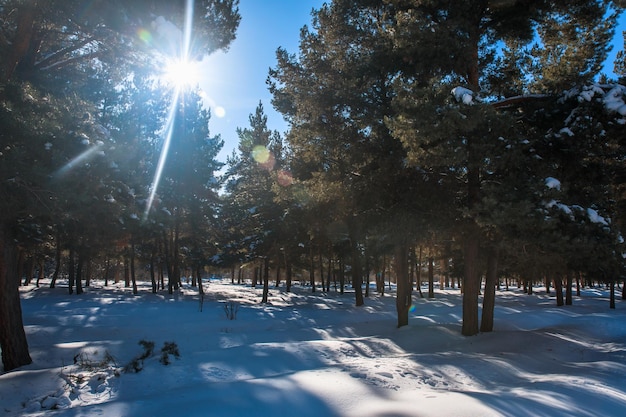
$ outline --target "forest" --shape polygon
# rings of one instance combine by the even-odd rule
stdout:
[[[609,285],[613,309],[618,288],[626,299],[624,231],[626,219],[626,56],[620,51],[614,65],[616,78],[600,73],[617,35],[616,21],[626,3],[615,0],[577,0],[566,2],[510,0],[460,2],[444,0],[332,0],[313,12],[310,26],[302,28],[298,52],[277,48],[276,63],[266,78],[273,105],[290,125],[284,133],[269,130],[263,104],[251,110],[248,126],[238,128],[239,147],[224,161],[216,160],[224,141],[210,132],[210,114],[194,86],[172,86],[154,72],[174,56],[194,60],[230,46],[241,18],[237,0],[166,1],[0,0],[0,344],[5,372],[31,362],[21,316],[19,287],[51,275],[51,287],[61,275],[69,281],[69,292],[79,297],[92,279],[111,281],[121,278],[137,293],[137,279],[150,280],[153,292],[177,292],[185,276],[203,293],[202,279],[212,273],[229,274],[233,281],[248,278],[263,286],[263,302],[267,302],[271,280],[309,284],[311,291],[354,288],[356,307],[366,303],[372,278],[381,293],[392,276],[396,287],[397,327],[407,325],[412,292],[420,289],[424,270],[431,298],[436,273],[449,286],[463,288],[462,336],[492,331],[496,288],[514,281],[530,291],[537,282],[554,289],[557,305],[570,304],[575,286]],[[178,28],[193,27],[193,41],[167,39],[149,24],[164,18]]]

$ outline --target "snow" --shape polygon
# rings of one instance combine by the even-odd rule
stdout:
[[[552,189],[560,190],[561,188],[561,182],[557,179],[553,177],[547,177],[545,180],[545,184],[547,188]]]
[[[187,285],[179,292],[154,294],[143,284],[137,297],[120,284],[104,288],[97,280],[81,296],[69,295],[63,281],[56,289],[21,287],[24,322],[34,364],[0,375],[0,404],[6,416],[147,416],[327,416],[336,417],[429,416],[573,416],[622,416],[626,401],[626,315],[621,301],[610,311],[605,288],[584,289],[572,306],[556,307],[553,295],[538,287],[532,297],[515,288],[497,293],[494,332],[466,338],[461,335],[461,293],[455,289],[437,289],[435,299],[414,297],[408,326],[397,329],[394,295],[379,296],[373,290],[364,307],[354,307],[354,292],[311,293],[310,288],[295,284],[291,293],[271,287],[269,304],[260,304],[262,289],[218,280],[205,280],[205,297],[200,300],[197,290]],[[155,354],[144,359],[141,372],[125,372],[123,368],[144,351],[139,341],[153,341]],[[159,361],[160,350],[166,342],[176,343],[181,356],[166,366]],[[224,308],[230,303],[238,307],[235,319],[227,320]]]
[[[473,91],[463,87],[458,86],[452,89],[452,93],[454,96],[457,102],[461,102],[466,105],[470,105],[474,104],[474,95]]]
[[[601,225],[609,226],[608,222],[605,218],[598,214],[596,210],[591,208],[587,208],[587,214],[591,222],[594,223],[603,224]]]

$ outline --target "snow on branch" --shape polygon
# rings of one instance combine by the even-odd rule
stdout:
[[[456,86],[458,87],[453,88],[451,92],[454,96],[457,101],[467,105],[471,105],[475,104],[474,101],[474,92],[464,87]]]

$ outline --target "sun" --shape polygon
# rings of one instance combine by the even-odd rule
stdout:
[[[180,89],[196,87],[199,83],[200,77],[199,63],[195,61],[182,59],[174,59],[176,60],[171,60],[166,63],[163,73],[163,77],[168,84]]]

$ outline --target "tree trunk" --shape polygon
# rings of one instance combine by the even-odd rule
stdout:
[[[433,298],[435,297],[434,292],[434,258],[431,256],[429,256],[428,261],[428,283],[429,287],[428,298]]]
[[[28,52],[34,32],[34,27],[33,27],[38,6],[36,1],[25,2],[18,7],[17,12],[17,26],[15,34],[10,44],[11,46],[5,58],[3,72],[3,81],[8,81],[12,76],[18,64]]]
[[[420,297],[420,298],[424,298],[421,287],[421,278],[423,254],[423,249],[421,245],[419,248],[419,254],[417,266],[416,287],[419,293]]]
[[[563,291],[562,279],[560,275],[556,273],[554,280],[554,285],[556,296],[557,306],[562,306],[564,305],[563,296]]]
[[[156,294],[158,291],[158,285],[157,281],[155,265],[156,259],[156,252],[157,251],[153,250],[151,255],[150,264],[150,273],[151,281],[152,293]]]
[[[340,290],[340,294],[344,294],[345,282],[345,267],[344,262],[342,257],[339,262],[339,278]]]
[[[312,243],[311,242],[310,257],[310,269],[309,273],[310,281],[310,285],[313,293],[317,292],[316,291],[315,280],[315,262]]]
[[[397,284],[397,295],[396,299],[397,319],[397,328],[408,325],[408,314],[411,304],[411,297],[410,284],[408,270],[408,249],[406,244],[397,244],[395,250],[395,265]]]
[[[202,268],[199,262],[197,263],[195,270],[195,274],[197,282],[199,294],[202,296],[204,295],[203,281],[202,278]]]
[[[17,274],[17,248],[14,238],[5,225],[0,224],[0,346],[4,371],[7,372],[22,366],[33,363],[29,353],[27,340],[23,324],[19,286],[20,280]]]
[[[269,287],[269,258],[265,256],[263,264],[263,288],[262,303],[268,303]]]
[[[478,317],[478,299],[480,288],[480,281],[478,271],[478,257],[479,245],[477,233],[475,232],[466,237],[464,248],[464,279],[462,287],[463,291],[463,315],[462,334],[465,336],[470,336],[478,334],[479,330]]]
[[[81,250],[77,255],[78,259],[76,269],[76,277],[75,281],[76,287],[76,294],[79,295],[83,294],[83,288],[82,283],[84,267],[85,257]]]
[[[571,271],[567,271],[566,277],[565,300],[565,305],[572,305],[573,302],[572,297],[572,290],[573,282],[572,273]]]
[[[364,300],[362,288],[361,256],[358,241],[358,235],[356,232],[356,219],[352,219],[349,226],[350,228],[349,235],[350,233],[351,250],[352,272],[352,284],[355,291],[355,305],[360,306],[364,304]]]
[[[60,240],[60,233],[57,233],[55,253],[55,269],[52,276],[50,284],[50,289],[55,288],[61,266],[61,253],[62,255]]]
[[[286,292],[290,292],[291,291],[292,281],[292,267],[291,263],[287,258],[286,260]]]
[[[70,295],[74,293],[75,274],[76,270],[75,269],[75,252],[73,248],[70,248],[69,252],[68,261],[68,290]]]
[[[614,309],[616,308],[615,301],[615,281],[611,281],[610,284],[610,309]]]
[[[105,288],[106,287],[108,286],[109,276],[111,270],[110,259],[107,255],[105,258],[104,283]]]
[[[328,266],[326,282],[326,292],[330,292],[331,282],[332,273],[333,267],[333,261],[332,256],[329,256],[328,262]]]
[[[138,290],[136,278],[135,267],[135,247],[134,238],[131,238],[131,243],[129,260],[130,264],[130,275],[132,286],[132,291],[134,295],[138,295]]]
[[[45,277],[45,260],[42,258],[39,263],[38,277],[37,278],[36,282],[36,286],[38,289],[40,285],[40,281],[44,279]]]
[[[488,253],[486,278],[485,281],[485,287],[483,301],[482,317],[480,331],[483,332],[489,332],[493,331],[494,321],[495,299],[495,295],[498,279],[498,270],[499,252],[497,248],[493,248]]]
[[[131,286],[130,279],[130,261],[128,256],[125,256],[124,261],[124,276],[125,288],[129,288]]]

